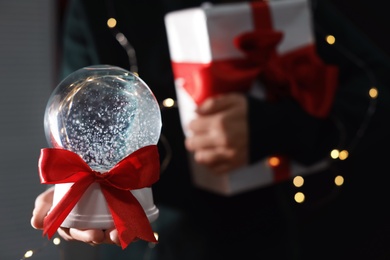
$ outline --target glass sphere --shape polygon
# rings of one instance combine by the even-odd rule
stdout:
[[[162,125],[159,105],[154,95],[145,82],[133,73],[118,67],[106,65],[85,67],[74,72],[64,79],[54,90],[49,98],[44,115],[44,128],[47,141],[53,148],[63,148],[79,154],[93,170],[101,172],[107,171],[125,157],[138,149],[148,145],[157,144],[159,139]]]

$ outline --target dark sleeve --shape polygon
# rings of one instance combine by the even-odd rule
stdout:
[[[273,154],[287,155],[291,158],[304,164],[311,164],[328,156],[332,148],[347,149],[350,153],[358,149],[366,149],[360,145],[372,143],[374,139],[380,138],[384,133],[377,134],[380,128],[380,120],[389,113],[389,79],[388,74],[390,70],[389,58],[337,11],[325,1],[319,0],[313,8],[314,26],[318,53],[326,63],[337,65],[340,71],[338,87],[330,115],[324,119],[315,118],[305,113],[293,99],[272,103],[248,97],[249,111],[250,145],[250,161],[254,162]],[[325,37],[328,33],[336,36],[336,44],[332,46],[325,43]],[[377,87],[379,95],[377,99],[371,99],[368,94],[370,87]]]
[[[62,54],[60,60],[60,69],[59,78],[62,79],[74,71],[83,67],[95,64],[99,64],[99,59],[88,19],[88,15],[85,11],[84,1],[78,0],[70,0],[67,7],[64,20],[64,25],[62,39]]]

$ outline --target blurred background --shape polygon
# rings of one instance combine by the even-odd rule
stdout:
[[[47,146],[43,130],[43,115],[50,91],[55,84],[56,66],[56,40],[57,2],[52,0],[22,0],[12,1],[0,0],[0,7],[0,116],[1,120],[0,135],[1,144],[0,149],[0,163],[1,167],[0,184],[0,260],[20,260],[28,249],[41,247],[48,240],[42,237],[42,233],[31,228],[30,221],[35,197],[46,188],[39,181],[37,164],[41,148]],[[48,246],[35,259],[60,259],[58,249]]]
[[[51,91],[57,84],[58,59],[60,54],[59,34],[61,30],[62,14],[66,7],[66,0],[18,0],[12,1],[0,0],[0,118],[1,122],[0,133],[0,163],[1,167],[0,188],[0,260],[13,260],[24,259],[24,254],[29,250],[35,250],[35,255],[30,259],[61,259],[61,246],[56,246],[46,238],[42,236],[42,232],[33,229],[30,225],[30,221],[35,197],[47,187],[40,184],[37,168],[40,149],[48,146],[44,137],[43,118],[46,103]],[[390,15],[384,5],[386,1],[374,0],[369,2],[361,0],[351,1],[340,1],[332,0],[339,8],[383,49],[390,54],[389,20]]]

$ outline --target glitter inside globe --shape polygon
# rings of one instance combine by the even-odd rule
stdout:
[[[118,67],[107,65],[84,67],[72,73],[56,87],[50,97],[46,107],[44,118],[44,126],[46,138],[51,146],[57,148],[63,148],[74,152],[81,156],[88,165],[95,171],[103,172],[108,170],[125,157],[140,148],[148,145],[157,144],[160,136],[161,126],[161,115],[158,103],[152,92],[145,82],[133,73]]]

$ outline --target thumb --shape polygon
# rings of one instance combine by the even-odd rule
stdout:
[[[52,206],[53,197],[54,191],[54,187],[52,187],[42,193],[36,198],[35,202],[35,206],[30,222],[32,227],[36,229],[43,229],[43,225],[44,219],[51,208]]]

